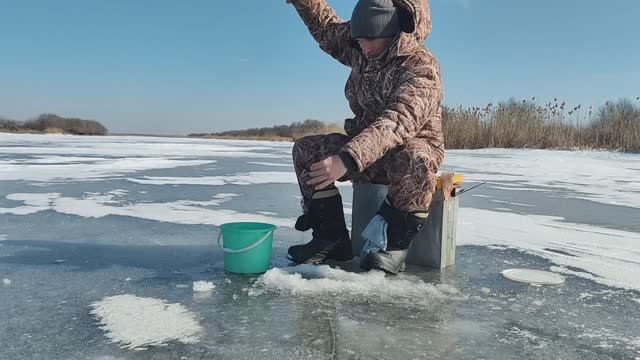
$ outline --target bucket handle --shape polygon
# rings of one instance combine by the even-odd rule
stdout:
[[[223,233],[224,232],[220,231],[217,239],[217,243],[220,248],[226,253],[234,254],[241,253],[248,251],[258,246],[268,238],[275,230],[276,229],[272,229],[267,232],[266,235],[259,240],[253,244],[243,248],[239,249],[234,249],[224,248],[222,244],[222,239]]]

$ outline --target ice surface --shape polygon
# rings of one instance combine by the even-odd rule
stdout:
[[[279,226],[292,226],[294,219],[280,218],[258,214],[248,214],[226,209],[211,209],[207,206],[217,206],[231,197],[227,194],[223,194],[211,200],[205,201],[182,200],[163,203],[138,203],[134,204],[120,203],[114,200],[115,195],[107,193],[103,194],[89,194],[82,198],[64,197],[57,193],[27,194],[16,193],[7,195],[7,198],[16,201],[22,201],[24,205],[8,208],[0,208],[0,214],[28,215],[47,210],[53,210],[60,213],[80,216],[87,218],[100,218],[111,215],[127,216],[179,224],[201,224],[218,226],[224,223],[238,221],[252,221],[269,223]],[[109,204],[119,204],[118,206]]]
[[[491,182],[461,197],[456,266],[440,272],[411,266],[406,273],[396,277],[359,272],[356,261],[338,264],[341,268],[287,267],[286,248],[308,241],[312,235],[288,228],[299,214],[299,193],[291,165],[291,143],[129,137],[17,136],[0,134],[0,168],[14,180],[0,180],[0,279],[11,279],[11,286],[0,285],[0,359],[161,359],[412,359],[441,358],[562,359],[573,360],[632,359],[640,356],[640,294],[637,281],[640,254],[636,178],[640,156],[600,152],[569,152],[514,150],[448,151],[447,167],[466,173],[468,186],[482,179]],[[274,237],[272,263],[273,269],[262,276],[226,274],[212,225],[241,220],[276,223],[280,226]],[[499,273],[506,268],[546,269],[567,275],[566,283],[557,287],[534,287],[505,280]],[[144,323],[111,321],[111,328],[102,330],[91,306],[115,295],[131,298],[112,302],[111,319],[125,319],[119,315],[134,308]],[[175,316],[184,320],[181,332],[155,320]],[[204,279],[216,286],[215,291],[193,292],[193,282]],[[349,226],[351,193],[348,182],[341,187]],[[126,179],[149,180],[164,184],[132,182]],[[220,186],[196,185],[216,180]],[[145,169],[132,169],[138,161]]]
[[[184,166],[193,166],[206,164],[212,162],[208,160],[182,160],[152,157],[140,158],[135,158],[130,158],[102,159],[97,160],[81,162],[57,164],[7,164],[0,161],[0,180],[18,180],[47,182],[56,181],[72,181],[89,180],[94,181],[111,177],[117,177],[138,171],[157,169],[165,169]]]
[[[128,178],[127,180],[134,183],[150,185],[200,185],[219,186],[228,184],[237,185],[276,184],[297,184],[297,180],[295,172],[291,171],[287,172],[277,171],[263,172],[250,172],[241,174],[224,176],[183,177],[159,177],[145,176],[141,178]],[[335,186],[351,186],[350,182],[337,182]]]
[[[6,195],[6,198],[13,201],[21,201],[25,205],[9,208],[0,208],[0,214],[28,215],[49,209],[52,201],[61,195],[58,193],[41,193],[37,194],[19,193]]]
[[[491,202],[502,204],[511,205],[522,207],[533,207],[536,205],[520,203],[506,201],[500,200],[491,200]]]
[[[293,167],[293,164],[291,163],[281,163],[263,162],[247,162],[247,164],[261,165],[265,166],[284,167]]]
[[[91,313],[97,317],[108,338],[126,348],[134,350],[141,350],[151,346],[162,346],[171,341],[176,341],[188,344],[197,342],[203,329],[199,324],[195,315],[181,304],[173,304],[161,299],[147,298],[126,294],[107,297],[92,304]]]
[[[562,267],[554,269],[565,273],[583,277],[611,286],[640,290],[640,233],[630,232],[584,225],[562,222],[563,218],[505,213],[469,208],[462,208],[459,215],[461,225],[458,231],[458,245],[502,245],[523,250],[531,254],[545,258]],[[581,271],[567,270],[566,266]]]
[[[155,185],[209,185],[216,186],[228,184],[239,185],[265,184],[270,183],[275,183],[296,184],[297,180],[294,172],[284,172],[272,171],[270,172],[251,172],[243,174],[224,176],[196,177],[152,177],[146,176],[142,178],[128,178],[127,180],[135,183]]]
[[[640,169],[637,155],[604,151],[561,151],[539,150],[488,149],[484,150],[472,150],[447,151],[444,168],[465,173],[465,181],[486,181],[499,185],[501,189],[513,191],[534,190],[562,190],[570,192],[570,197],[590,200],[606,204],[614,203],[632,207],[640,207]],[[511,187],[507,187],[504,183],[511,183]]]
[[[214,290],[216,286],[211,282],[204,281],[200,280],[201,281],[194,281],[193,284],[192,288],[194,292],[207,292],[212,291]]]
[[[265,142],[231,141],[214,141],[197,139],[161,138],[156,138],[129,136],[107,136],[99,137],[83,136],[46,136],[26,134],[11,134],[1,133],[0,138],[0,148],[0,153],[6,154],[55,155],[64,155],[71,154],[75,156],[83,155],[92,156],[97,156],[132,157],[232,157],[279,158],[291,158],[290,152],[291,144],[284,143],[280,144]],[[274,150],[285,149],[282,153],[274,154]]]

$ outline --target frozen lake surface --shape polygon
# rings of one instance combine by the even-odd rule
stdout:
[[[0,134],[0,359],[513,359],[640,359],[640,155],[593,151],[583,152],[496,149],[448,152],[444,169],[466,173],[466,187],[485,180],[487,184],[462,196],[459,218],[457,265],[442,272],[412,267],[398,277],[359,272],[355,263],[338,264],[342,267],[289,266],[284,256],[289,245],[308,241],[310,237],[291,228],[299,212],[299,193],[291,164],[289,143],[134,137],[91,137]],[[244,276],[225,273],[216,240],[219,225],[230,221],[262,221],[277,224],[271,270],[261,276]],[[499,275],[503,269],[525,267],[559,272],[568,278],[563,286],[537,287],[510,282]],[[346,213],[350,215],[351,191],[349,183],[340,185]]]

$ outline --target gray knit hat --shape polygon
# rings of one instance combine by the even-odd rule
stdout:
[[[400,28],[398,11],[391,0],[359,0],[354,9],[350,23],[352,38],[365,38],[392,37],[400,32]]]

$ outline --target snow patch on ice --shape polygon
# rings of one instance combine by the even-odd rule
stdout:
[[[493,199],[495,200],[490,200],[491,202],[503,204],[508,205],[512,205],[522,207],[535,207],[535,205],[520,203],[504,201],[500,200],[497,200]]]
[[[512,191],[533,191],[542,189],[551,192],[556,196],[564,198],[578,198],[606,204],[613,202],[619,205],[634,207],[640,207],[640,182],[630,180],[640,178],[640,169],[637,165],[640,160],[639,155],[605,151],[563,151],[541,150],[489,149],[481,150],[448,150],[444,168],[465,173],[465,181],[476,182],[486,181],[492,183],[492,187]],[[516,187],[509,187],[504,183],[513,183]]]
[[[99,156],[134,157],[240,157],[267,158],[291,158],[290,151],[292,144],[276,144],[268,142],[244,141],[210,140],[182,138],[156,138],[132,136],[103,136],[99,137],[49,136],[18,134],[0,134],[1,143],[8,146],[0,147],[0,153],[12,154],[79,155]],[[276,151],[280,154],[271,153]]]
[[[4,278],[3,281],[3,285],[8,286],[12,284],[12,281],[9,279],[8,278]]]
[[[640,290],[640,259],[638,247],[640,243],[640,233],[609,229],[586,225],[562,222],[563,218],[533,215],[523,215],[470,208],[461,208],[459,216],[465,221],[459,224],[458,245],[505,246],[522,250],[526,252],[549,260],[559,266],[550,269],[554,271],[586,278],[605,285],[629,289]]]
[[[194,281],[193,284],[192,288],[194,292],[206,292],[213,291],[216,287],[212,282],[202,281]]]
[[[479,194],[471,194],[471,196],[481,198],[492,198],[492,196],[485,195]]]
[[[15,193],[4,196],[8,199],[14,201],[19,201],[23,202],[23,205],[10,208],[0,208],[0,214],[27,215],[47,210],[50,208],[52,201],[60,195],[59,193],[37,193],[39,194],[31,193]]]
[[[127,178],[128,181],[141,184],[154,185],[208,185],[212,186],[229,184],[236,185],[248,185],[274,183],[294,184],[298,182],[294,172],[268,171],[265,172],[251,172],[234,175],[220,176],[190,177],[161,177],[145,176],[141,178]]]
[[[517,191],[531,191],[544,192],[548,192],[552,190],[550,190],[531,188],[518,187],[500,186],[489,186],[489,188],[498,190]]]
[[[257,284],[270,291],[281,292],[295,296],[344,295],[349,298],[358,297],[366,299],[382,301],[427,304],[436,299],[455,297],[461,296],[458,290],[448,285],[441,284],[435,285],[424,282],[418,279],[389,278],[384,273],[376,271],[365,273],[354,273],[332,268],[326,265],[318,266],[304,264],[293,267],[281,268],[273,268],[258,278]]]
[[[144,176],[140,178],[127,178],[128,181],[135,183],[149,185],[196,185],[219,186],[230,184],[231,185],[246,185],[269,184],[297,184],[297,178],[295,172],[273,171],[266,171],[264,172],[251,172],[232,175],[192,177],[166,177]],[[352,186],[349,182],[338,183],[335,186]]]
[[[171,341],[176,341],[188,344],[197,342],[203,329],[199,324],[194,314],[181,304],[169,303],[165,300],[141,297],[126,294],[108,297],[93,303],[91,312],[98,320],[107,337],[124,348],[135,350],[143,350],[150,346],[162,346]]]
[[[290,164],[285,163],[281,163],[263,162],[246,162],[249,164],[260,165],[265,166],[284,167],[293,167],[293,164],[289,163]]]
[[[185,160],[151,157],[145,157],[135,158],[122,158],[102,159],[84,163],[42,164],[10,164],[0,161],[0,180],[17,180],[43,182],[78,181],[92,181],[121,176],[125,174],[141,171],[155,169],[163,169],[187,166],[194,166],[206,164],[211,162],[211,160]]]
[[[237,195],[233,194],[219,194],[208,201],[182,200],[163,203],[133,203],[118,201],[113,194],[90,193],[81,198],[62,197],[57,193],[53,194],[11,194],[6,197],[16,200],[23,201],[25,205],[12,208],[0,208],[0,214],[7,213],[22,215],[30,214],[51,209],[57,212],[89,218],[99,218],[111,215],[126,216],[171,223],[184,224],[201,224],[218,226],[224,223],[236,221],[253,221],[270,223],[279,226],[292,227],[293,219],[274,217],[257,214],[248,214],[226,209],[210,209],[209,206],[217,206]]]

